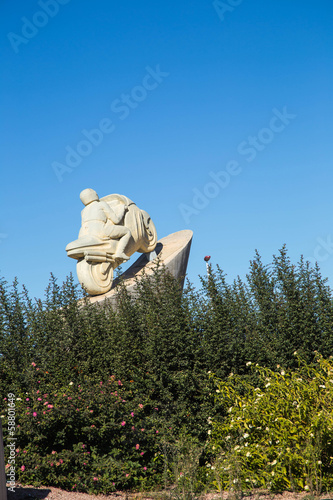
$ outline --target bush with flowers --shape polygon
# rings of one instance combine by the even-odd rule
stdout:
[[[35,379],[35,387],[28,392],[16,394],[16,420],[18,424],[17,441],[18,445],[16,461],[19,474],[18,479],[27,484],[46,484],[79,491],[104,492],[127,487],[137,487],[142,483],[149,485],[149,477],[155,474],[155,482],[158,478],[155,462],[159,452],[159,439],[158,410],[148,398],[143,399],[139,398],[119,380],[112,376],[107,380],[92,384],[89,380],[78,384],[70,383],[65,386],[53,386],[52,381],[52,374],[41,373],[33,361],[31,369],[36,372],[31,376]]]
[[[219,489],[240,490],[258,488],[268,489],[273,491],[294,490],[299,491],[303,490],[318,494],[323,490],[329,491],[333,486],[333,358],[327,360],[318,355],[317,362],[313,364],[308,364],[299,358],[299,368],[293,371],[277,367],[277,372],[257,365],[253,369],[259,378],[258,386],[253,386],[233,373],[226,381],[217,381],[216,400],[225,407],[226,417],[221,421],[212,419],[209,443],[212,460],[207,464],[214,484]]]
[[[82,301],[82,292],[78,291],[71,278],[66,281],[61,289],[52,277],[44,302],[32,303],[24,290],[21,295],[15,282],[12,290],[0,283],[0,307],[1,331],[0,384],[2,394],[14,393],[16,398],[17,448],[18,480],[25,484],[54,485],[65,489],[95,492],[108,492],[117,489],[148,488],[165,483],[165,445],[167,441],[176,442],[181,428],[186,424],[190,432],[205,439],[207,430],[206,413],[212,413],[212,403],[205,389],[209,381],[207,373],[196,366],[197,336],[190,328],[188,310],[178,283],[162,269],[156,269],[154,284],[144,279],[138,286],[138,294],[134,302],[120,286],[117,312],[107,304],[97,307]],[[1,413],[5,416],[7,402],[5,397],[1,402]],[[4,434],[6,439],[7,428],[4,424]]]

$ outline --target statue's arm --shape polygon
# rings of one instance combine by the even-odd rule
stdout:
[[[119,224],[123,218],[125,210],[125,206],[124,205],[124,210],[120,210],[122,211],[118,214],[105,202],[101,202],[103,205],[103,209],[107,217],[115,224]]]

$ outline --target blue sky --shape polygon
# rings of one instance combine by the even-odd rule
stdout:
[[[0,29],[2,86],[1,156],[2,190],[0,206],[0,273],[10,283],[15,276],[27,286],[32,296],[42,297],[52,271],[62,282],[71,271],[75,274],[75,261],[67,257],[64,246],[78,236],[82,206],[78,195],[83,188],[92,187],[102,196],[112,193],[125,194],[152,216],[160,238],[181,229],[192,229],[194,234],[187,276],[198,285],[198,274],[205,274],[204,255],[211,254],[213,264],[218,263],[232,281],[238,274],[244,279],[256,247],[267,264],[285,243],[294,262],[302,255],[319,262],[323,274],[333,287],[332,167],[333,7],[332,1],[284,0],[233,0],[219,1],[189,0],[161,2],[128,0],[123,2],[71,0],[6,0],[1,3]]]

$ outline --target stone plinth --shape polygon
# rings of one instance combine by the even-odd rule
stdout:
[[[176,279],[180,279],[183,286],[186,272],[193,234],[192,230],[182,230],[165,237],[158,241],[155,251],[161,262],[166,268]],[[135,284],[135,279],[139,279],[143,272],[147,275],[151,275],[156,264],[156,260],[148,261],[149,254],[143,254],[118,278],[114,282],[110,291],[102,295],[88,297],[91,303],[99,302],[105,300],[111,301],[111,303],[115,302],[117,293],[116,286],[121,278],[130,294],[134,292]]]

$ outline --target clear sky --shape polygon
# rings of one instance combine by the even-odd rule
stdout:
[[[26,285],[33,296],[42,297],[52,271],[62,282],[72,270],[76,276],[74,260],[67,257],[64,246],[77,237],[80,226],[80,190],[93,187],[100,196],[115,193],[125,194],[151,215],[160,237],[182,229],[193,229],[194,235],[187,276],[197,285],[199,274],[205,274],[204,256],[208,254],[225,270],[231,282],[238,274],[244,279],[256,247],[268,264],[285,242],[294,263],[303,255],[318,262],[333,288],[333,173],[332,164],[333,68],[333,2],[329,0],[218,0],[121,1],[99,0],[3,0],[0,7],[1,79],[1,136],[0,272],[10,283],[16,275],[20,283]]]

